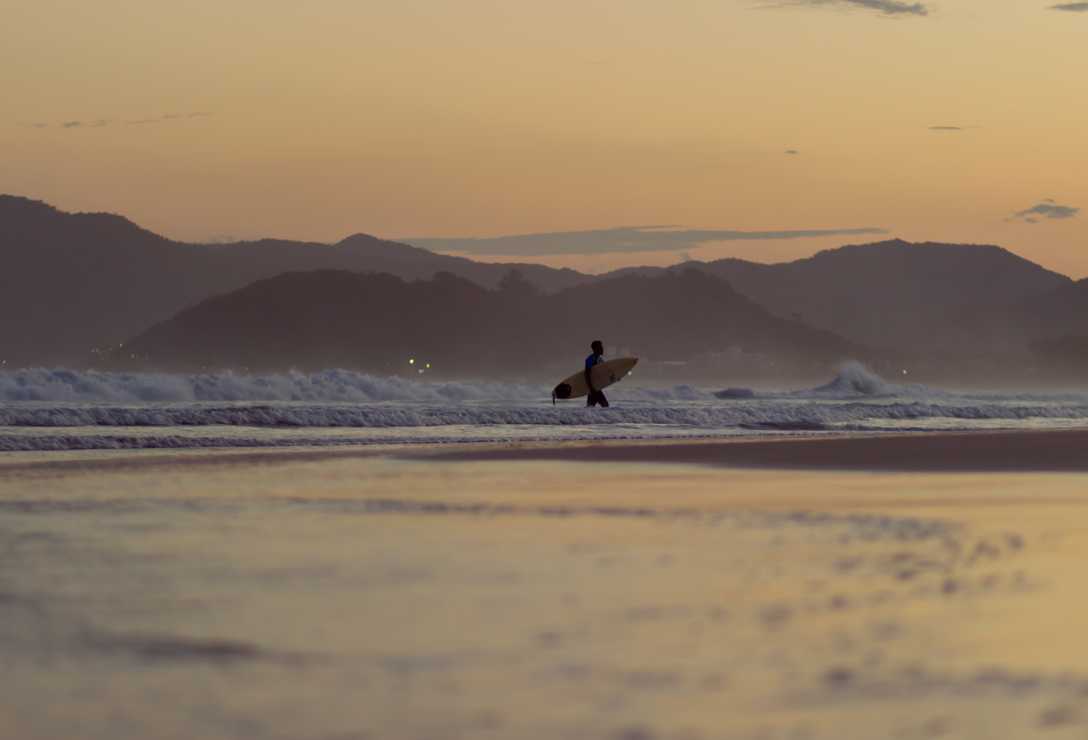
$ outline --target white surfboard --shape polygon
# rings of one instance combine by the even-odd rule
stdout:
[[[619,381],[628,375],[639,359],[634,357],[625,357],[605,361],[594,366],[591,371],[591,377],[595,389],[601,390]],[[553,402],[557,399],[566,399],[582,397],[588,395],[589,390],[584,375],[584,371],[579,371],[560,382],[553,390]]]

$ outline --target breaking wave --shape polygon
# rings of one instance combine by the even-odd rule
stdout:
[[[615,404],[609,409],[589,409],[577,402],[552,405],[546,388],[495,382],[428,382],[339,370],[274,375],[110,373],[43,368],[0,373],[0,450],[48,450],[314,446],[531,440],[619,439],[854,431],[905,431],[942,429],[1051,428],[1088,425],[1088,396],[965,394],[887,382],[858,363],[849,363],[829,383],[803,391],[756,392],[738,388],[715,392],[690,385],[663,387],[626,384],[608,392]]]
[[[919,384],[898,384],[889,382],[857,361],[849,361],[840,367],[835,377],[827,383],[810,389],[774,392],[760,392],[744,387],[730,387],[712,393],[713,397],[722,400],[789,397],[833,399],[916,397],[942,395],[942,392]]]
[[[393,376],[377,376],[349,370],[334,369],[311,373],[294,372],[264,375],[250,375],[231,372],[192,374],[101,372],[35,368],[0,373],[0,402],[108,403],[121,404],[207,402],[377,403],[390,402],[443,404],[479,401],[523,403],[527,400],[550,400],[550,386],[521,384],[495,381],[429,381]],[[609,396],[653,402],[706,400],[713,397],[710,393],[687,383],[666,387],[619,387],[609,391]]]
[[[34,368],[0,373],[0,401],[119,403],[193,402],[336,402],[351,403],[384,402],[446,403],[547,398],[549,390],[541,386],[479,381],[429,382],[411,378],[377,376],[348,370],[334,369],[311,373],[294,372],[253,376],[229,372],[193,374],[105,372]],[[747,399],[775,395],[833,398],[874,398],[931,395],[935,392],[925,386],[891,384],[856,361],[843,365],[833,381],[809,390],[765,394],[741,387],[712,392],[687,384],[664,387],[621,387],[613,390],[619,397],[651,402]]]
[[[777,401],[755,399],[744,403],[651,404],[632,402],[606,409],[587,409],[583,406],[450,404],[446,405],[367,404],[157,405],[150,406],[74,405],[40,406],[0,405],[0,427],[188,427],[211,426],[274,428],[372,428],[462,426],[575,426],[660,425],[714,429],[731,428],[773,428],[777,425],[792,425],[796,428],[827,428],[864,422],[939,419],[969,420],[1088,419],[1088,404],[1044,403],[973,403],[893,402],[889,403]]]
[[[850,361],[841,366],[835,378],[827,384],[800,393],[806,395],[840,398],[860,397],[883,398],[901,396],[928,396],[935,395],[935,391],[925,386],[914,384],[906,385],[890,383],[857,361]]]
[[[267,375],[250,375],[227,372],[199,374],[135,373],[86,371],[36,368],[0,373],[0,401],[79,402],[137,403],[142,402],[225,402],[236,401],[359,402],[408,401],[439,403],[501,398],[543,397],[541,389],[507,384],[468,382],[425,382],[399,377],[380,377],[358,372],[335,369],[312,373],[293,372]]]

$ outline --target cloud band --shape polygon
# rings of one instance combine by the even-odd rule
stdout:
[[[725,241],[787,239],[853,235],[872,235],[885,234],[887,230],[871,227],[859,228],[762,231],[676,229],[663,226],[642,226],[596,230],[515,235],[486,238],[408,238],[401,241],[437,252],[455,252],[478,255],[530,256],[619,253],[628,252],[686,251],[706,242]]]

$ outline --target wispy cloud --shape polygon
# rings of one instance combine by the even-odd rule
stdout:
[[[872,235],[888,233],[884,229],[869,227],[863,228],[759,231],[679,229],[667,226],[638,226],[596,230],[513,235],[488,238],[410,238],[400,240],[410,244],[439,252],[456,252],[479,255],[524,256],[619,253],[626,252],[685,251],[707,242],[723,241],[789,239],[849,235]]]
[[[168,114],[132,120],[115,121],[111,119],[105,119],[83,120],[77,119],[61,121],[56,123],[57,128],[68,130],[105,127],[117,124],[133,125],[162,123],[207,117],[214,114],[204,111]],[[31,124],[34,128],[42,129],[49,128],[50,124],[43,122]]]
[[[799,150],[793,149],[786,149],[784,153],[788,155],[798,155],[800,154]]]
[[[930,12],[926,4],[919,2],[905,2],[901,0],[780,0],[782,1],[769,4],[776,7],[795,6],[823,6],[852,7],[877,11],[883,15],[894,16],[908,15],[925,16]]]
[[[930,131],[939,132],[959,132],[964,130],[964,127],[960,126],[946,125],[936,125],[928,127]]]
[[[1055,10],[1069,12],[1084,12],[1088,13],[1088,2],[1070,2],[1068,3],[1061,3],[1050,6],[1050,10]]]
[[[62,122],[59,124],[61,128],[66,129],[89,128],[99,128],[107,126],[111,124],[111,121],[107,119],[99,119],[91,121],[71,120]]]
[[[1017,212],[1007,220],[1018,220],[1032,224],[1038,223],[1042,219],[1059,220],[1073,218],[1079,213],[1080,208],[1056,203],[1053,199],[1048,198],[1029,208]]]
[[[207,117],[213,115],[209,112],[194,112],[182,114],[169,114],[126,121],[125,123],[129,125],[142,125],[162,123],[173,121],[190,119]]]

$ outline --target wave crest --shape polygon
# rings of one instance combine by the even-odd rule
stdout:
[[[233,402],[252,401],[353,402],[412,401],[437,403],[506,398],[543,397],[541,389],[507,384],[470,382],[428,382],[398,377],[380,377],[347,370],[332,369],[314,373],[294,372],[270,375],[248,375],[229,372],[199,374],[133,373],[34,368],[0,373],[0,401],[141,403],[146,402]]]
[[[835,378],[828,383],[805,392],[806,395],[812,395],[838,398],[861,397],[881,398],[908,395],[918,396],[935,394],[933,390],[925,386],[914,384],[909,385],[890,383],[858,361],[850,361],[841,366]]]

